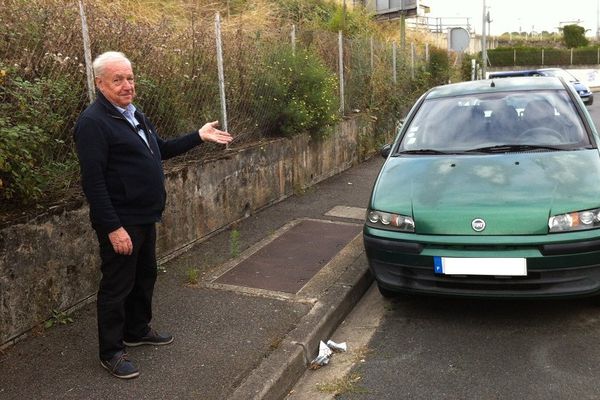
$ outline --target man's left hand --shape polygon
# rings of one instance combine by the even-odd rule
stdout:
[[[228,132],[222,131],[216,128],[219,124],[218,120],[212,122],[206,123],[203,127],[199,129],[199,134],[202,141],[208,142],[212,142],[220,144],[227,144],[231,142],[233,138]]]

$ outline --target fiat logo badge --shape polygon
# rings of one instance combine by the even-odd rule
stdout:
[[[477,232],[480,232],[484,230],[486,226],[486,224],[484,220],[479,218],[475,219],[471,222],[472,229]]]

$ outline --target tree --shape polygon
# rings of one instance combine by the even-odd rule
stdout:
[[[571,25],[566,25],[562,28],[563,36],[563,41],[565,45],[569,48],[574,48],[587,46],[589,42],[585,35],[585,29],[579,25],[573,24]]]

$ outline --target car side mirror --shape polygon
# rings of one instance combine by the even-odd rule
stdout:
[[[392,145],[390,144],[386,144],[382,146],[380,150],[380,154],[383,158],[387,158],[389,155],[391,151]]]

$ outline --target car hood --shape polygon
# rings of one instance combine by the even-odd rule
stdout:
[[[571,82],[577,92],[583,91],[585,92],[589,92],[589,90],[587,86],[583,84],[578,81],[573,81],[575,82]]]
[[[370,207],[382,211],[414,216],[416,233],[423,234],[456,235],[515,235],[548,233],[548,216],[569,212],[600,207],[600,160],[598,150],[590,150],[522,153],[494,155],[432,156],[402,156],[390,157],[386,162],[375,185]],[[482,218],[487,226],[482,232],[475,232],[472,227],[472,220]]]

